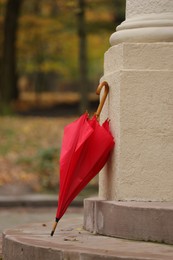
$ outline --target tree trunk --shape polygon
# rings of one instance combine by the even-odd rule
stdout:
[[[2,66],[1,69],[1,91],[0,89],[1,98],[2,102],[6,104],[11,101],[17,98],[18,94],[17,85],[17,81],[16,60],[16,39],[19,13],[22,1],[23,0],[8,0],[7,3],[6,7],[6,11],[4,23],[3,42]]]
[[[77,14],[78,22],[78,26],[79,46],[79,63],[80,83],[80,105],[79,109],[80,114],[86,111],[88,107],[88,72],[87,53],[87,34],[86,30],[85,11],[85,0],[78,0],[78,10]]]

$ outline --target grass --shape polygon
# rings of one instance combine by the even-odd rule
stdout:
[[[28,157],[20,157],[17,161],[18,164],[24,166],[26,170],[26,173],[28,168],[37,174],[41,188],[42,191],[50,192],[49,191],[53,192],[57,190],[57,174],[56,174],[59,167],[58,168],[58,160],[60,152],[58,148],[54,147],[48,147],[50,148],[42,149],[38,150],[35,155]]]
[[[73,120],[73,118],[40,118],[10,117],[0,117],[0,186],[10,183],[23,182],[31,186],[34,191],[42,191],[57,188],[58,170],[58,160],[64,126]]]
[[[59,157],[64,127],[75,119],[74,117],[70,118],[60,118],[18,117],[14,116],[12,117],[0,117],[0,187],[9,184],[19,183],[28,186],[32,192],[42,192],[57,193],[59,182],[58,184],[59,176]],[[97,183],[97,179],[95,179],[90,186],[87,186],[87,190],[82,192],[80,196],[85,196],[85,192],[92,191],[93,187],[95,188]]]

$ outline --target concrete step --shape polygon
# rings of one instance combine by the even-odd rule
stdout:
[[[60,260],[64,259],[73,260],[101,260],[105,259],[112,260],[166,260],[173,260],[173,246],[163,244],[144,242],[139,242],[103,236],[92,234],[82,229],[82,217],[78,218],[64,219],[60,221],[53,237],[50,236],[53,223],[41,223],[25,225],[14,229],[8,230],[3,232],[3,260],[15,260],[13,259],[22,260],[36,260],[40,259],[45,260],[49,259],[54,260]]]
[[[0,195],[0,207],[42,207],[56,207],[58,202],[58,197],[57,195],[43,194],[27,194],[25,195],[21,194],[23,195],[10,196]],[[83,198],[77,197],[73,202],[72,200],[71,206],[78,207],[79,207],[83,206]]]

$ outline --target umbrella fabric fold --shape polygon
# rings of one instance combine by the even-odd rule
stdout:
[[[90,181],[90,180],[96,176],[103,167],[107,161],[110,153],[114,146],[114,139],[110,131],[109,122],[107,119],[101,126],[99,123],[96,115],[89,119],[88,114],[86,113],[64,128],[64,133],[60,158],[60,188],[59,193],[58,206],[56,214],[56,221],[53,229],[51,235],[53,236],[56,226],[58,222],[64,214],[71,202]]]
[[[82,127],[82,131],[85,127],[85,123],[90,125],[90,129],[88,129],[88,138],[84,140],[79,146],[77,141],[71,160],[70,164],[68,168],[64,167],[64,163],[60,168],[60,193],[59,197],[58,208],[56,218],[60,219],[65,212],[68,206],[75,197],[102,168],[106,162],[108,158],[111,149],[113,148],[114,144],[113,138],[108,130],[108,121],[105,122],[103,126],[100,126],[95,116],[91,120],[85,115],[84,127]],[[79,133],[78,139],[81,143],[81,135]],[[66,134],[63,139],[69,138]],[[61,155],[60,163],[61,165],[61,160],[64,160]],[[107,128],[104,127],[107,126]]]
[[[58,205],[58,212],[56,218],[61,218],[64,213],[62,213],[62,209],[63,205],[73,181],[75,182],[77,180],[73,180],[75,177],[75,168],[79,158],[80,154],[80,152],[85,143],[88,139],[91,134],[92,134],[93,130],[89,123],[88,122],[87,118],[88,118],[87,114],[84,114],[77,120],[67,126],[64,131],[64,135],[62,143],[62,150],[60,156],[60,187]]]

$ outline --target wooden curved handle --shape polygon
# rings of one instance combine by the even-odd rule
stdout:
[[[100,101],[99,105],[95,114],[98,119],[99,117],[101,112],[107,96],[109,91],[109,86],[107,82],[105,81],[104,81],[98,85],[96,92],[97,95],[100,95],[100,93],[103,87],[105,87],[103,95]]]

